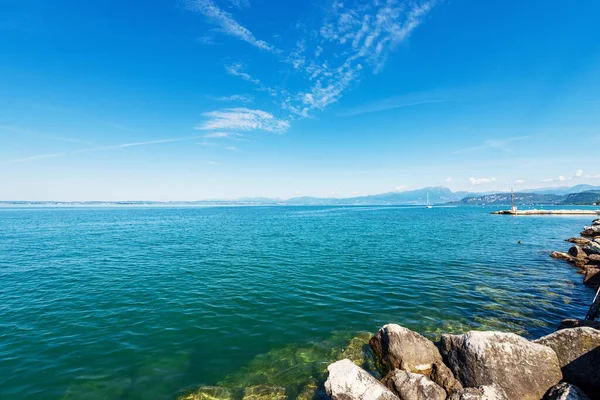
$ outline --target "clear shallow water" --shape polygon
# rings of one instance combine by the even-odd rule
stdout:
[[[385,323],[396,322],[434,338],[442,332],[460,332],[471,328],[509,330],[533,338],[553,331],[562,318],[584,316],[593,296],[573,267],[549,258],[549,251],[569,248],[563,239],[573,236],[592,219],[588,216],[554,216],[516,217],[489,215],[490,208],[425,208],[234,207],[230,208],[79,208],[0,209],[0,398],[37,399],[174,399],[185,391],[203,385],[242,386],[260,384],[286,385],[290,396],[319,374],[330,358],[338,358],[347,341],[362,331],[373,332]]]

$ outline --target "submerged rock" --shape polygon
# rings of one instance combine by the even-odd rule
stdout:
[[[447,396],[446,391],[435,383],[428,379],[424,375],[396,369],[386,376],[382,382],[385,385],[396,394],[402,400],[445,400]]]
[[[395,369],[399,369],[412,372],[430,375],[432,369],[432,365],[437,362],[441,363],[442,359],[441,355],[434,343],[419,334],[399,325],[393,324],[389,324],[382,327],[371,339],[369,343],[384,368],[384,373]]]
[[[222,387],[214,386],[202,386],[197,390],[193,393],[180,397],[179,396],[179,400],[233,400],[233,395],[230,389]]]
[[[543,400],[589,400],[588,396],[580,389],[575,386],[565,382],[563,382],[553,387],[549,390]]]
[[[546,391],[560,381],[562,376],[556,353],[549,347],[529,341],[512,333],[470,331],[466,334],[460,335],[443,335],[439,344],[440,350],[445,359],[455,375],[465,387],[472,387],[494,384],[503,389],[509,399],[536,400],[542,398]]]
[[[344,359],[336,362],[328,366],[329,376],[325,384],[326,391],[332,400],[398,400],[398,397],[394,394],[379,381],[348,359]]]
[[[558,330],[574,328],[579,327],[589,327],[595,329],[600,330],[600,321],[581,320],[577,319],[566,319],[561,322],[558,328]]]
[[[251,387],[244,388],[243,400],[284,400],[287,398],[286,394],[286,390],[284,387],[272,386],[255,386]]]
[[[447,399],[449,400],[509,400],[504,391],[499,387],[495,385],[485,385],[476,387],[466,388],[454,394]]]
[[[556,352],[564,378],[564,380],[577,386],[586,392],[591,398],[600,399],[600,331],[589,327],[580,327],[578,328],[560,330],[554,333],[541,338],[534,342],[550,347]]]

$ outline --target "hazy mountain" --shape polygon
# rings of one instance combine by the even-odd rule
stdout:
[[[411,205],[426,204],[428,194],[430,204],[440,204],[460,200],[461,196],[444,187],[430,187],[426,188],[408,191],[396,192],[391,192],[382,194],[363,196],[348,198],[327,198],[305,197],[292,198],[286,201],[282,201],[281,204],[292,205]]]
[[[514,193],[514,201],[515,205],[527,205],[531,206],[538,205],[590,205],[600,201],[600,191],[588,191],[579,193],[561,194],[521,193]],[[478,205],[511,205],[511,193],[497,193],[480,196],[475,196],[467,197],[457,202],[451,204]]]
[[[574,193],[579,193],[589,191],[596,191],[600,190],[600,186],[596,186],[585,184],[581,184],[574,186],[566,186],[546,188],[536,189],[522,190],[522,192],[544,194],[553,194],[562,195]]]

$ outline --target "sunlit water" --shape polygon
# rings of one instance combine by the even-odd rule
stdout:
[[[322,383],[324,366],[342,355],[350,339],[363,331],[373,332],[384,323],[396,322],[434,338],[442,332],[461,332],[473,328],[513,331],[533,338],[553,331],[562,318],[584,316],[593,294],[573,267],[548,257],[550,250],[567,250],[564,239],[577,233],[592,218],[573,216],[508,217],[489,214],[490,209],[465,207],[453,208],[322,207],[126,208],[78,208],[0,209],[0,399],[172,399],[204,384],[236,388],[266,384],[286,387],[288,397],[295,397],[308,382]]]

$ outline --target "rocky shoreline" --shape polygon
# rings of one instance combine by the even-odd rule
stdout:
[[[179,399],[182,400],[236,399],[251,400],[291,399],[310,400],[324,399],[341,400],[588,400],[600,400],[600,322],[593,321],[594,315],[589,320],[563,320],[557,331],[536,340],[528,340],[516,334],[493,331],[472,331],[462,334],[442,334],[440,340],[434,342],[416,332],[395,324],[384,325],[375,335],[363,335],[351,340],[347,348],[335,355],[322,380],[315,380],[303,385],[293,394],[279,386],[249,386],[241,388],[204,387]],[[582,236],[566,240],[574,244],[567,253],[553,252],[552,257],[570,262],[584,274],[584,284],[596,287],[600,286],[600,219],[596,219],[581,232]],[[600,300],[598,295],[589,313]]]

